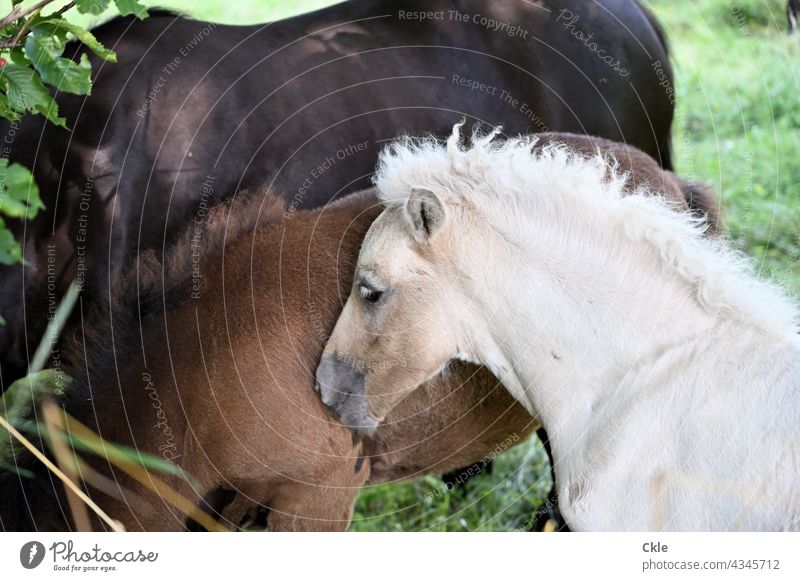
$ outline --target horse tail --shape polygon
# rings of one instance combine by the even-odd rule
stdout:
[[[675,177],[691,212],[697,216],[702,218],[708,223],[709,229],[709,233],[713,235],[718,233],[722,227],[721,204],[718,196],[710,186],[701,182],[686,181],[678,176]]]

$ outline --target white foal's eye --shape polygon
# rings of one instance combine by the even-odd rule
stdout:
[[[383,293],[373,288],[363,284],[358,287],[361,298],[368,302],[374,303],[378,301],[381,297]]]

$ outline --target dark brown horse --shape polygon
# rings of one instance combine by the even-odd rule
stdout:
[[[365,482],[386,482],[454,468],[486,458],[499,444],[522,441],[538,425],[485,370],[460,363],[428,389],[420,389],[404,401],[370,439],[362,439],[329,416],[314,391],[314,372],[324,345],[348,292],[361,239],[381,208],[371,191],[351,195],[317,211],[297,211],[284,218],[283,202],[267,195],[215,208],[201,224],[193,225],[161,261],[152,253],[144,254],[114,289],[112,313],[97,311],[71,337],[76,381],[64,403],[69,412],[107,438],[171,460],[197,479],[195,486],[174,478],[170,484],[232,528],[247,523],[255,508],[266,507],[270,530],[345,530],[356,494]],[[19,462],[39,475],[34,481],[7,474],[0,476],[0,521],[6,530],[69,528],[61,491],[36,464],[20,456]],[[90,491],[97,502],[130,530],[176,530],[189,526],[185,518],[104,461],[95,460],[92,467],[118,484],[111,496]],[[569,141],[586,149],[613,147],[624,168],[632,170],[634,183],[651,183],[684,208],[687,187],[640,152],[601,141],[566,135],[543,137]]]
[[[107,282],[138,248],[162,249],[192,220],[227,195],[267,183],[286,200],[289,211],[320,206],[336,196],[366,186],[382,142],[402,132],[445,134],[460,117],[488,123],[503,122],[509,134],[554,130],[592,134],[631,143],[670,167],[671,75],[665,43],[657,23],[640,4],[626,0],[543,2],[468,0],[352,0],[319,11],[270,24],[226,27],[157,11],[145,21],[119,17],[93,31],[102,42],[117,51],[119,62],[111,65],[93,58],[94,82],[92,96],[55,95],[71,131],[48,126],[38,117],[29,117],[2,129],[11,159],[32,167],[47,209],[33,224],[12,224],[29,265],[0,268],[0,311],[9,323],[0,329],[0,383],[6,385],[23,374],[44,330],[49,301],[56,302],[75,275],[85,284],[84,300],[95,301],[107,287]],[[86,50],[75,44],[69,50],[77,58]]]

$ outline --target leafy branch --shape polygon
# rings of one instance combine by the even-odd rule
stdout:
[[[14,123],[20,121],[27,114],[41,115],[56,126],[67,128],[66,118],[60,116],[58,105],[53,95],[60,92],[89,96],[92,88],[91,64],[85,51],[77,61],[64,56],[68,43],[74,40],[106,62],[116,62],[116,54],[102,45],[90,31],[67,20],[65,16],[72,8],[83,14],[101,14],[111,5],[112,0],[72,0],[51,14],[44,14],[44,9],[57,0],[41,0],[28,6],[23,6],[22,0],[12,0],[12,9],[0,21],[0,117]],[[9,265],[19,262],[23,259],[21,247],[6,226],[5,219],[33,219],[44,206],[39,195],[39,190],[29,169],[18,163],[11,163],[5,149],[0,159],[0,264]],[[118,13],[122,15],[133,15],[141,19],[148,17],[147,9],[136,0],[113,0]]]
[[[15,2],[11,12],[7,16],[0,20],[0,29],[33,13],[39,12],[44,6],[53,2],[55,0],[42,0],[31,7],[26,9],[22,8],[19,2]],[[74,2],[69,3],[74,5]]]

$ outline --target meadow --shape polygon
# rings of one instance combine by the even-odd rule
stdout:
[[[786,34],[785,0],[645,0],[661,21],[668,35],[676,75],[677,111],[674,133],[676,170],[685,177],[709,183],[720,194],[727,236],[754,260],[761,274],[781,282],[793,295],[800,297],[800,58],[800,34],[791,37]],[[524,530],[550,485],[547,462],[540,444],[535,438],[498,457],[491,472],[472,478],[463,489],[448,491],[437,475],[410,482],[386,485],[364,489],[357,504],[352,530],[458,531],[469,530]],[[331,4],[325,0],[194,0],[160,0],[146,4],[173,8],[202,19],[231,23],[264,22]]]

